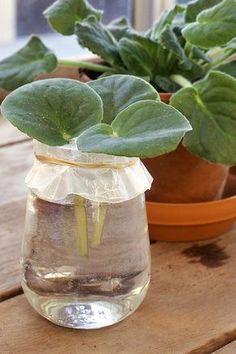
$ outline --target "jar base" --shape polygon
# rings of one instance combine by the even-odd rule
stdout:
[[[26,297],[33,308],[41,315],[53,323],[64,327],[76,329],[97,329],[113,325],[121,321],[134,312],[141,304],[148,290],[149,282],[146,283],[145,286],[123,296],[109,297],[104,296],[98,299],[95,297],[82,299],[75,296],[43,296],[38,294],[33,291],[23,282],[22,285]]]

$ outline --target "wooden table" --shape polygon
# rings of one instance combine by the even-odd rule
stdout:
[[[236,229],[212,241],[202,243],[186,244],[156,243],[151,245],[152,257],[152,280],[150,290],[143,304],[131,317],[112,327],[100,330],[86,331],[71,330],[58,327],[42,318],[29,306],[21,290],[19,264],[21,238],[23,230],[26,190],[23,179],[32,164],[32,143],[1,119],[0,124],[0,174],[1,178],[0,231],[0,354],[102,354],[236,354]]]

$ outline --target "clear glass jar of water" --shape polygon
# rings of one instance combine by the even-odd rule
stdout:
[[[37,312],[52,322],[62,326],[78,329],[90,329],[99,328],[115,324],[134,312],[139,306],[145,297],[150,279],[150,260],[148,230],[144,193],[124,202],[111,204],[94,202],[77,196],[68,202],[51,202],[40,198],[30,191],[28,198],[22,260],[23,279],[22,284],[27,299]]]

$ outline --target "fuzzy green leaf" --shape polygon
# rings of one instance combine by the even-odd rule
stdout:
[[[177,37],[172,28],[168,25],[167,25],[163,31],[162,31],[160,39],[162,45],[177,57],[184,68],[185,69],[191,69],[192,65],[191,62],[186,55],[184,50],[179,42]]]
[[[74,34],[75,22],[79,21],[80,22],[84,20],[91,15],[95,17],[97,21],[100,21],[102,16],[102,11],[97,10],[90,5],[86,0],[58,0],[52,4],[49,8],[44,11],[44,15],[47,19],[51,27],[56,31],[64,35],[70,35]]]
[[[170,93],[176,92],[179,88],[180,90],[180,86],[174,82],[169,78],[164,76],[158,75],[156,75],[154,82],[155,83],[155,87],[159,87],[160,90],[164,92],[172,92]]]
[[[32,81],[41,74],[45,73],[49,73],[53,71],[57,66],[57,59],[53,52],[48,49],[41,41],[38,37],[32,36],[26,45],[20,50],[11,56],[7,58],[0,62],[0,87],[8,91],[13,90],[23,85]]]
[[[75,26],[75,33],[77,36],[80,44],[84,47],[88,48],[92,52],[100,56],[104,60],[108,63],[112,65],[122,66],[122,62],[120,56],[118,43],[111,33],[102,24],[97,22],[95,16],[90,16],[89,18],[81,23],[77,22]]]
[[[87,152],[105,153],[114,155],[135,157],[135,156],[143,158],[157,156],[174,150],[180,142],[186,131],[190,130],[191,128],[187,120],[178,111],[163,103],[155,101],[145,100],[133,104],[118,114],[118,115],[111,125],[103,124],[99,124],[89,129],[80,136],[77,140],[78,149]]]
[[[223,48],[225,53],[224,52],[225,56],[227,55],[228,57],[236,53],[236,38],[235,38],[233,39],[227,43],[225,47]]]
[[[127,68],[130,74],[139,76],[143,77],[147,77],[148,80],[150,80],[152,76],[152,72],[155,66],[155,63],[149,53],[144,46],[133,40],[126,38],[120,39],[119,46],[120,54],[123,62]]]
[[[236,7],[236,0],[224,0],[217,5],[209,9],[203,11],[196,17],[196,22],[188,24],[183,30],[183,34],[187,41],[196,46],[204,48],[210,48],[216,46],[220,46],[224,45],[235,37],[236,37],[236,23],[235,19]]]
[[[195,155],[212,162],[228,165],[236,165],[236,80],[228,75],[217,71],[212,71],[208,77],[188,88],[184,88],[173,95],[171,99],[171,105],[181,111],[187,118],[190,122],[193,128],[191,132],[187,133],[184,139],[184,145]]]
[[[205,54],[205,51],[197,47],[194,47],[194,45],[191,49],[191,55],[192,59],[197,61],[197,62],[210,63],[211,61],[211,60],[208,56],[206,52]]]
[[[184,76],[184,77],[192,82],[194,82],[201,79],[207,74],[207,70],[204,67],[204,66],[198,64],[194,61],[193,60],[191,61],[192,65],[191,69],[188,70],[180,67],[177,67],[176,74],[178,74]]]
[[[124,17],[121,17],[109,23],[109,24],[107,27],[107,28],[111,33],[117,41],[126,36],[127,33],[130,29],[130,25],[128,19]]]
[[[89,82],[88,85],[97,92],[97,93],[101,98],[103,102],[104,111],[103,122],[110,124],[114,120],[118,113],[119,113],[130,105],[136,102],[143,100],[160,100],[159,96],[156,90],[149,84],[145,81],[139,78],[133,76],[125,75],[117,75],[108,77]]]
[[[196,18],[197,18],[198,14],[204,10],[208,9],[222,2],[222,0],[196,0],[198,1],[191,2],[188,4],[186,9],[185,16],[185,21],[186,23],[191,22],[195,22]]]
[[[159,37],[162,31],[166,26],[167,25],[172,25],[173,22],[177,15],[183,13],[184,9],[184,7],[179,5],[176,5],[173,9],[164,11],[160,17],[154,24],[149,35],[152,40],[159,40]]]
[[[154,41],[149,38],[144,36],[141,32],[138,32],[133,30],[129,30],[127,34],[127,38],[135,42],[136,43],[140,44],[149,55],[155,63],[157,63],[159,58],[158,57],[158,50],[161,45],[158,43]]]
[[[232,61],[234,62],[228,62],[230,63],[223,64],[217,67],[216,69],[229,75],[235,78],[236,78],[236,61]]]
[[[43,143],[50,145],[63,145],[67,143],[74,137],[78,136],[82,131],[95,124],[101,121],[103,113],[101,99],[90,87],[75,80],[63,79],[50,79],[35,82],[19,88],[9,95],[3,102],[1,107],[3,116],[21,131]]]

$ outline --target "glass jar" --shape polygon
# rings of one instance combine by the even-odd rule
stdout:
[[[23,277],[22,286],[28,300],[35,310],[52,322],[65,327],[87,329],[99,328],[115,324],[134,312],[142,302],[146,294],[150,279],[150,251],[144,192],[131,199],[116,203],[109,203],[93,201],[78,195],[58,201],[50,201],[36,195],[34,189],[29,192],[27,207],[22,262]]]

